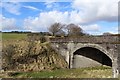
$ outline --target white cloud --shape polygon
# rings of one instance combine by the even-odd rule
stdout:
[[[84,26],[86,25],[80,27],[86,32],[90,34],[96,34],[94,35],[98,34],[102,34],[108,32],[113,34],[117,34],[118,32],[118,27],[116,26],[117,27],[112,27],[112,26],[107,28],[106,26],[100,26],[99,24],[90,24],[92,25],[88,25]],[[106,27],[106,30],[105,28]]]
[[[18,15],[22,14],[20,12],[21,5],[19,3],[15,2],[9,3],[11,2],[4,2],[2,5],[3,8],[10,13],[17,15]]]
[[[72,23],[82,25],[88,25],[86,26],[82,26],[82,27],[85,31],[89,31],[91,33],[101,33],[101,25],[100,27],[97,23],[96,25],[95,22],[100,21],[109,21],[113,22],[118,20],[117,19],[118,15],[117,16],[118,11],[117,6],[118,8],[118,0],[110,0],[112,1],[106,0],[91,0],[93,1],[87,0],[74,0],[72,4],[71,3],[73,10],[71,11],[66,11],[62,12],[56,9],[53,9],[52,8],[55,8],[56,5],[53,2],[57,1],[55,0],[51,1],[46,2],[46,4],[47,8],[51,8],[53,10],[52,11],[46,12],[42,12],[36,17],[29,17],[24,20],[24,27],[26,30],[37,31],[46,31],[48,27],[52,24],[56,22],[61,22],[59,23],[67,24]],[[4,7],[8,12],[18,15],[20,15],[20,11],[21,5],[16,2],[17,3],[6,3]],[[23,7],[34,10],[39,10],[38,8],[31,6],[23,6]],[[13,19],[10,20],[14,22],[15,20]]]
[[[29,30],[34,31],[46,30],[50,25],[56,22],[67,23],[68,23],[68,12],[61,12],[55,11],[51,11],[49,12],[45,12],[39,13],[41,14],[37,17],[30,17],[24,20],[24,23],[25,29]]]
[[[115,27],[110,27],[108,31],[105,32],[109,32],[113,34],[118,34],[118,27],[117,26]]]
[[[45,3],[46,7],[46,8],[50,9],[51,7],[51,9],[56,7],[56,3],[52,2],[47,2]],[[58,7],[58,4],[57,5]]]
[[[39,2],[44,0],[2,0],[2,2]]]
[[[2,15],[0,13],[0,22],[2,22]],[[2,23],[0,23],[0,30],[2,30]]]
[[[31,6],[25,6],[20,4],[22,3],[16,2],[3,2],[5,3],[1,3],[0,6],[1,7],[3,8],[8,12],[15,15],[20,15],[21,13],[20,9],[23,7],[28,9],[35,10],[40,10],[38,8]]]
[[[2,2],[0,2],[0,7],[2,7]]]
[[[62,10],[66,8],[66,6],[60,5],[60,4],[53,1],[54,2],[49,1],[51,2],[45,2],[46,8],[50,10],[58,10],[58,11]]]
[[[23,6],[23,7],[34,10],[40,10],[38,8],[31,6]]]
[[[19,28],[16,27],[16,19],[12,18],[7,18],[1,15],[0,16],[0,23],[1,21],[0,26],[1,26],[3,31],[8,30],[6,31],[10,30],[14,30]]]
[[[52,11],[48,12],[41,12],[39,16],[37,17],[30,17],[24,20],[24,25],[26,29],[35,31],[36,29],[37,31],[40,30],[44,29],[45,30],[46,29],[52,24],[56,22],[59,22],[63,24],[67,24],[72,23],[79,24],[81,21],[79,14],[78,15],[77,11],[67,12],[68,11],[65,12],[55,11]]]
[[[63,24],[68,24],[72,23],[80,25],[84,25],[81,23],[85,23],[85,21],[83,21],[80,15],[82,14],[80,12],[75,10],[75,11],[68,12],[66,11],[67,12],[53,11],[45,12],[41,12],[38,17],[30,17],[25,19],[24,22],[25,29],[33,31],[44,31],[44,30],[46,31],[48,27],[52,24],[56,22],[59,22]],[[98,24],[90,24],[85,26],[81,26],[83,29],[84,30],[87,32],[87,31],[91,33],[93,32],[94,33],[98,33],[98,32],[100,33],[101,31],[105,31],[100,29],[102,28],[100,27],[103,27],[98,25]]]
[[[47,3],[45,4],[51,4],[58,1],[59,0],[45,0],[43,1]]]
[[[72,4],[72,7],[75,9],[80,11],[80,15],[81,15],[83,21],[85,21],[85,23],[89,23],[97,21],[117,21],[118,14],[117,16],[118,10],[118,0],[91,0],[93,1],[87,0],[74,0]]]
[[[2,2],[50,2],[48,3],[53,2],[72,2],[74,0],[2,0]]]
[[[81,26],[83,30],[88,31],[92,31],[96,32],[100,30],[100,26],[97,24],[90,24],[92,25],[82,26]]]
[[[101,34],[102,33],[101,30],[101,26],[100,26],[97,24],[91,24],[89,25],[79,25],[83,30],[85,33],[93,34],[98,35],[96,34]]]

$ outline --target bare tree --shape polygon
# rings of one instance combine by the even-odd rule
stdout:
[[[67,28],[66,26],[68,36],[80,36],[84,34],[82,29],[78,26],[74,24],[70,23],[72,24],[67,25]]]
[[[54,36],[62,32],[63,32],[62,29],[64,25],[63,25],[59,23],[55,23],[53,24],[48,28],[50,33]]]

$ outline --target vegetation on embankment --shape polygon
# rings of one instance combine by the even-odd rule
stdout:
[[[71,69],[59,69],[55,70],[45,71],[37,72],[39,71],[35,72],[8,72],[6,76],[6,77],[15,78],[112,78],[112,69],[109,67],[102,66],[100,67],[95,67],[89,68],[85,68]]]
[[[67,68],[68,66],[67,64],[61,55],[59,54],[51,47],[49,42],[47,42],[46,38],[43,36],[37,36],[31,35],[33,36],[26,36],[26,37],[24,36],[28,34],[21,34],[23,36],[19,36],[21,35],[17,33],[18,34],[14,34],[14,37],[13,39],[8,36],[13,34],[14,33],[12,33],[8,35],[7,34],[6,32],[3,36],[4,37],[3,42],[2,50],[3,60],[3,64],[2,66],[5,71],[10,71],[8,70],[17,71],[36,71],[51,70],[63,68]],[[15,36],[18,36],[18,38],[16,37]]]

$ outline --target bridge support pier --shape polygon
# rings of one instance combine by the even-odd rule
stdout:
[[[118,68],[117,59],[114,59],[113,63],[112,61],[112,70],[113,78],[118,78],[119,72]]]
[[[70,54],[69,57],[69,68],[73,68],[73,54]]]
[[[116,54],[114,56],[112,64],[113,77],[114,78],[120,78],[120,45],[119,44],[115,46],[114,54],[115,52]]]
[[[117,64],[118,72],[118,76],[120,79],[120,43],[117,47],[118,51],[117,63],[118,65]],[[119,36],[119,40],[120,42],[120,38]]]

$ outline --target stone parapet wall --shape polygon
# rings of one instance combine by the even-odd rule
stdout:
[[[72,41],[75,42],[88,43],[118,43],[118,36],[83,36],[79,37],[62,37],[50,38],[50,42],[68,42]]]

